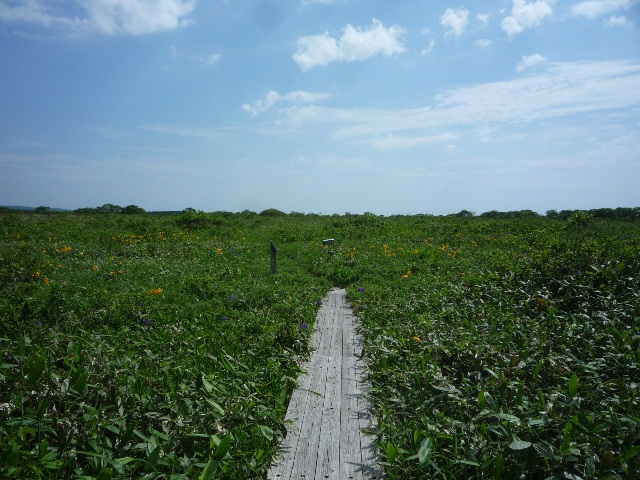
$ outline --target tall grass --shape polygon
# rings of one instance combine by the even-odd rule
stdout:
[[[332,285],[345,286],[361,322],[372,383],[370,392],[379,426],[374,431],[389,478],[637,478],[640,474],[640,426],[638,385],[640,361],[639,306],[640,224],[580,216],[559,220],[536,218],[511,219],[412,217],[227,214],[189,211],[179,215],[0,214],[0,348],[0,476],[8,478],[262,478],[285,432],[284,413],[308,346],[319,300]],[[278,274],[270,274],[269,240],[278,246]],[[321,239],[335,237],[331,255]]]

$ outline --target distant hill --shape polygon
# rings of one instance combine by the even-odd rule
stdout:
[[[36,209],[35,207],[21,206],[8,206],[2,205],[0,208],[5,208],[13,210],[30,211],[35,211]],[[51,211],[58,212],[64,212],[71,211],[67,209],[55,208],[50,208]]]

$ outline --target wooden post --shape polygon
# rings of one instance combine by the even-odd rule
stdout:
[[[278,250],[275,245],[273,241],[270,241],[270,247],[271,269],[271,273],[273,274],[277,273],[277,268],[276,257]]]

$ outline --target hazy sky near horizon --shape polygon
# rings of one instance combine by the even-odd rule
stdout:
[[[529,209],[537,211],[640,206],[640,0],[500,0],[443,2],[370,0],[0,0],[0,205],[50,206],[71,209],[105,204],[138,205],[147,210],[262,210],[273,207],[286,212],[403,214],[502,211]]]

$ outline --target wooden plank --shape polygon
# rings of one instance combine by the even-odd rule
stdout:
[[[320,437],[319,433],[322,419],[322,408],[326,386],[327,356],[316,356],[315,360],[312,364],[311,374],[312,378],[307,406],[305,413],[301,420],[301,430],[298,442],[298,447],[296,451],[290,478],[312,478],[315,467],[318,454],[318,448],[320,441]]]
[[[319,438],[318,454],[314,478],[318,479],[335,478],[339,471],[340,449],[339,435],[335,434],[340,432],[340,415],[341,387],[340,379],[341,375],[341,357],[328,357],[328,362],[327,381],[324,402],[321,414],[322,416]]]
[[[348,480],[357,478],[358,470],[362,462],[358,412],[357,386],[354,374],[355,358],[351,357],[344,357],[342,365],[342,383],[343,387],[341,403],[341,423],[339,435],[340,451],[340,474],[339,478]]]

